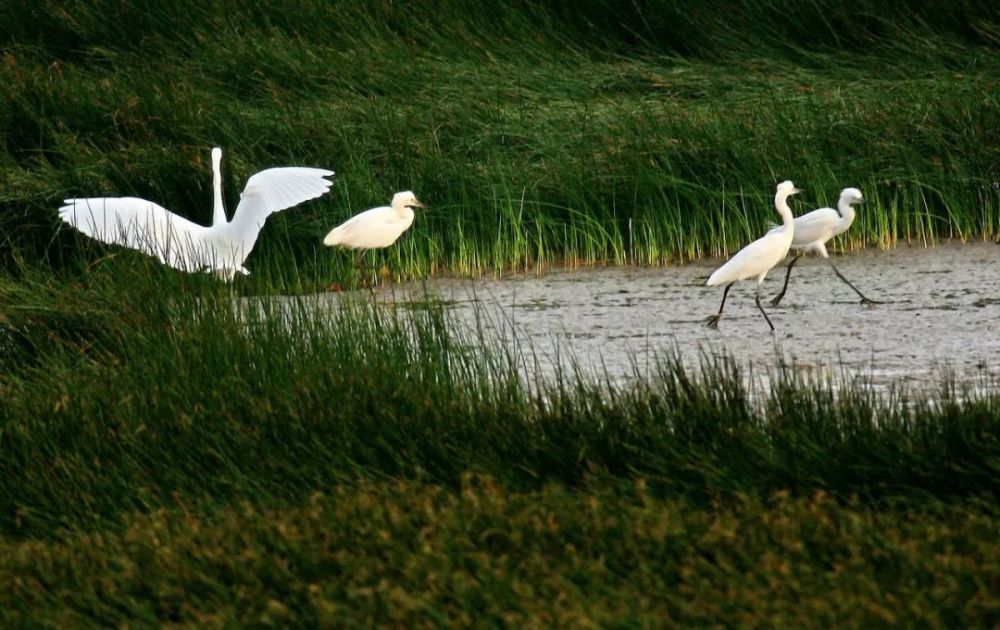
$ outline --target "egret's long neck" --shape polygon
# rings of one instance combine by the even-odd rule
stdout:
[[[790,230],[794,229],[794,219],[790,208],[787,202],[788,194],[784,192],[779,192],[775,197],[774,201],[777,212],[781,215],[783,221],[782,230]]]
[[[227,223],[227,218],[223,203],[222,193],[221,170],[221,151],[213,151],[212,157],[214,202],[213,213],[213,225],[221,225]]]
[[[855,211],[848,198],[842,197],[838,202],[838,211],[841,216],[841,223],[849,227],[853,222],[855,218]]]

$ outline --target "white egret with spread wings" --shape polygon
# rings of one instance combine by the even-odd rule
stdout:
[[[227,219],[222,198],[221,173],[221,149],[213,148],[212,154],[214,201],[212,226],[203,226],[174,213],[151,201],[135,197],[76,198],[65,200],[59,211],[60,218],[80,231],[102,242],[131,248],[155,257],[168,266],[185,272],[208,271],[230,280],[238,273],[249,274],[243,265],[250,253],[267,218],[272,214],[321,196],[328,191],[333,182],[326,178],[335,175],[331,170],[300,167],[280,167],[261,171],[249,177],[231,221]]]

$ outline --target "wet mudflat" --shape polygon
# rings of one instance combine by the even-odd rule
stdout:
[[[828,375],[867,379],[879,386],[903,382],[915,389],[938,387],[943,370],[953,372],[959,382],[982,386],[985,378],[1000,376],[1000,247],[994,243],[948,243],[932,247],[902,245],[889,251],[870,250],[831,256],[840,271],[870,298],[884,301],[877,305],[861,305],[856,294],[836,276],[828,263],[814,256],[803,257],[796,266],[782,305],[771,308],[768,300],[780,290],[785,268],[773,270],[763,285],[762,302],[777,329],[773,335],[752,301],[756,281],[744,281],[733,286],[718,330],[707,329],[703,320],[718,310],[723,288],[703,285],[720,260],[706,260],[682,266],[650,268],[613,267],[547,271],[544,275],[513,275],[498,279],[438,279],[378,288],[373,297],[378,301],[416,310],[429,301],[441,301],[456,320],[482,327],[525,357],[526,369],[547,373],[574,365],[619,382],[643,373],[658,356],[675,350],[686,364],[697,367],[704,356],[729,355],[761,375],[782,363],[821,377]],[[334,306],[346,296],[334,293],[313,297],[321,304]]]

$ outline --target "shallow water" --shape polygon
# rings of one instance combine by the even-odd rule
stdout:
[[[773,335],[753,303],[754,281],[744,281],[733,286],[718,330],[707,329],[703,320],[718,310],[723,288],[703,286],[708,276],[723,260],[705,260],[683,266],[653,268],[615,267],[549,272],[541,277],[514,275],[499,279],[439,279],[378,288],[374,299],[404,307],[440,298],[455,317],[475,325],[477,321],[537,359],[543,373],[575,362],[587,371],[626,381],[644,372],[656,355],[675,348],[684,362],[697,368],[702,355],[730,354],[745,366],[772,368],[781,361],[816,375],[860,376],[879,386],[904,381],[921,388],[936,386],[943,369],[951,370],[960,382],[982,384],[985,376],[1000,376],[1000,246],[990,243],[948,243],[931,248],[902,246],[888,251],[869,250],[831,257],[841,272],[869,297],[885,303],[863,306],[854,292],[836,276],[828,263],[814,256],[803,257],[796,266],[782,305],[772,308],[767,301],[780,290],[785,268],[772,271],[762,287],[762,302],[777,330]],[[315,298],[332,306],[343,297],[333,293]]]

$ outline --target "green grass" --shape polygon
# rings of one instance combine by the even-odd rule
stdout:
[[[996,504],[890,506],[876,511],[857,501],[840,502],[821,492],[807,497],[734,498],[705,508],[682,497],[660,500],[641,483],[594,487],[582,494],[551,485],[535,492],[512,491],[488,476],[467,475],[456,493],[420,482],[365,481],[314,494],[295,508],[271,509],[245,504],[205,514],[179,499],[171,508],[129,518],[119,533],[79,533],[60,543],[0,542],[0,618],[13,625],[44,620],[54,626],[178,623],[187,626],[214,627],[234,624],[439,627],[447,625],[564,626],[761,625],[787,627],[873,626],[990,627],[1000,615],[995,583],[1000,577]]]
[[[54,210],[65,195],[142,195],[205,222],[210,211],[208,147],[223,145],[230,207],[247,175],[274,164],[316,164],[339,171],[331,196],[273,219],[249,264],[293,286],[291,259],[311,277],[342,277],[348,258],[318,246],[325,231],[354,212],[385,201],[397,189],[412,189],[433,206],[383,259],[400,276],[447,271],[472,274],[549,264],[603,262],[653,264],[733,251],[777,219],[770,204],[775,182],[789,177],[808,190],[796,211],[834,202],[841,187],[858,186],[870,201],[842,246],[891,245],[899,239],[982,238],[996,235],[1000,198],[1000,119],[997,9],[990,2],[959,2],[945,9],[917,1],[898,8],[865,1],[849,9],[831,1],[786,4],[719,2],[580,3],[534,2],[491,8],[455,0],[402,6],[361,3],[281,3],[235,12],[226,3],[176,2],[157,11],[117,2],[73,3],[50,13],[15,2],[0,20],[0,31],[9,33],[0,65],[0,123],[5,131],[0,147],[0,213],[6,249],[25,262],[62,266],[101,255],[66,228],[57,232]]]
[[[13,455],[0,462],[0,475],[11,490],[0,495],[0,528],[10,534],[42,536],[61,527],[104,526],[103,519],[179,492],[199,498],[299,500],[346,477],[420,477],[452,485],[469,469],[485,472],[516,487],[535,487],[550,481],[575,486],[593,476],[642,477],[661,490],[709,497],[740,492],[821,489],[842,494],[964,496],[990,492],[998,464],[998,400],[994,394],[943,387],[941,393],[885,396],[865,387],[835,382],[807,382],[789,369],[775,372],[773,389],[754,402],[739,368],[729,361],[706,363],[700,373],[691,373],[666,353],[644,385],[615,387],[567,372],[552,382],[521,378],[517,359],[479,331],[463,329],[436,307],[396,312],[361,303],[316,316],[302,301],[276,303],[250,298],[234,311],[234,295],[207,280],[180,286],[138,273],[125,293],[101,274],[90,274],[69,286],[30,281],[2,286],[3,392],[0,410],[7,419],[2,445]]]
[[[455,325],[440,307],[393,310],[359,301],[318,317],[302,299],[245,298],[209,278],[109,263],[95,271],[61,279],[31,271],[0,283],[0,553],[1,608],[11,624],[33,619],[52,625],[153,620],[194,624],[260,620],[306,623],[331,618],[424,624],[471,619],[648,621],[664,614],[680,620],[790,620],[807,600],[815,618],[869,621],[882,617],[953,625],[988,625],[998,612],[990,586],[996,572],[996,478],[1000,463],[1000,400],[991,386],[975,392],[944,384],[934,395],[881,394],[859,382],[805,381],[791,371],[775,370],[772,390],[752,396],[736,364],[720,360],[691,372],[664,353],[657,369],[636,384],[615,386],[567,372],[554,382],[523,379],[513,357],[482,333]]]

